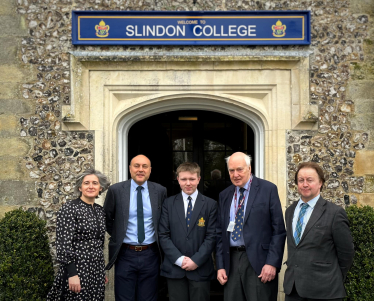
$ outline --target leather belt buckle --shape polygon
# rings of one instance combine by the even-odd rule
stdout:
[[[134,250],[135,248],[135,251],[137,251],[141,252],[143,250],[143,246],[135,246]]]

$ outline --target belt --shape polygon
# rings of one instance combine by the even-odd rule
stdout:
[[[229,248],[232,249],[230,250],[242,252],[246,250],[245,246],[234,246]]]
[[[124,243],[123,242],[122,246],[128,249],[129,249],[141,252],[141,251],[145,250],[149,248],[153,245],[156,243],[154,243],[147,245],[132,245]]]

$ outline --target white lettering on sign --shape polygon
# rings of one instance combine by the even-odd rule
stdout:
[[[140,29],[136,24],[135,26],[131,25],[127,25],[129,26],[126,26],[126,35],[132,37],[130,36],[145,37],[152,37],[159,36],[161,37],[165,35],[170,36],[185,36],[185,26],[176,26],[170,25],[165,28],[164,26],[160,25],[153,26],[145,25],[143,25]]]
[[[201,36],[202,34],[202,28],[199,24],[198,26],[194,26],[193,29],[193,34],[196,36]],[[199,33],[196,31],[199,30]]]
[[[235,25],[223,26],[197,25],[192,27],[192,32],[195,37],[228,37],[226,36],[235,37],[256,36],[256,25],[247,25],[249,26],[241,25],[239,26]],[[146,25],[141,26],[133,25],[126,25],[126,35],[130,37],[134,36],[137,37],[164,37],[162,36],[175,37],[186,36],[186,29],[184,25],[182,26],[178,25],[176,26],[170,25],[166,27],[161,25],[152,25],[154,26]]]

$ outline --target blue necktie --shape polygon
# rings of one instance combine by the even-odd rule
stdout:
[[[298,245],[300,241],[304,217],[307,209],[310,206],[306,203],[302,203],[304,204],[301,204],[301,207],[294,234],[294,237],[296,245]]]
[[[236,215],[235,222],[235,227],[233,232],[232,233],[232,239],[233,241],[237,241],[241,237],[243,226],[244,205],[244,200],[243,203],[238,210]],[[244,197],[244,194],[245,188],[240,188],[239,190],[240,194],[237,206],[241,205],[240,204],[240,203]]]
[[[190,195],[187,199],[188,200],[189,200],[187,211],[186,217],[186,221],[187,229],[189,228],[192,212],[193,208],[192,210],[192,199]]]
[[[137,216],[138,236],[138,242],[141,243],[145,240],[144,221],[143,205],[142,198],[142,191],[143,187],[142,186],[138,186],[137,189]]]

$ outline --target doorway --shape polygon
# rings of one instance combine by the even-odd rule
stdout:
[[[155,115],[144,119],[136,123],[130,128],[128,136],[128,163],[135,155],[142,154],[151,159],[152,169],[150,180],[166,187],[168,196],[174,195],[180,192],[180,188],[176,178],[175,170],[183,162],[197,162],[201,169],[201,178],[198,189],[203,194],[217,201],[219,193],[231,184],[226,165],[225,158],[235,152],[240,151],[252,156],[251,170],[255,174],[255,147],[254,143],[255,139],[253,130],[247,124],[242,121],[227,115],[210,111],[194,110],[180,110]],[[223,287],[214,279],[211,283],[211,301],[223,301]],[[165,280],[161,277],[159,294],[160,300],[168,300]]]
[[[138,154],[143,154],[151,160],[152,168],[150,180],[158,183],[166,187],[169,196],[179,193],[180,189],[176,177],[175,171],[180,164],[187,161],[198,163],[201,168],[201,179],[198,190],[207,196],[217,200],[219,192],[231,184],[225,161],[225,158],[235,152],[239,151],[252,155],[252,172],[255,173],[255,156],[254,133],[250,126],[242,121],[227,115],[214,112],[198,110],[181,110],[158,114],[144,119],[134,124],[131,128],[128,135],[128,162]]]

